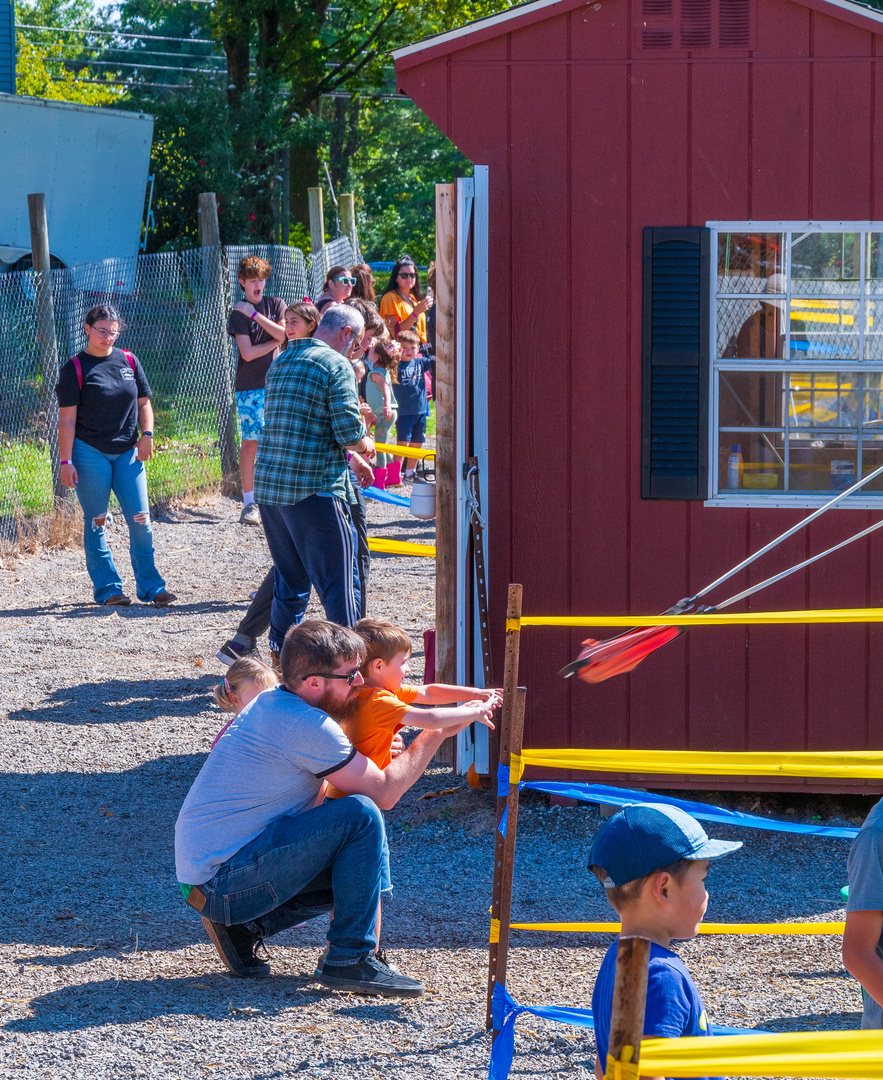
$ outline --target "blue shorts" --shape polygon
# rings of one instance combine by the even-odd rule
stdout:
[[[264,425],[265,388],[255,390],[237,391],[235,396],[240,425],[240,433],[242,441],[256,441]]]
[[[398,442],[417,444],[422,446],[425,439],[426,416],[416,414],[404,415],[400,413],[397,419],[396,428],[396,437]]]

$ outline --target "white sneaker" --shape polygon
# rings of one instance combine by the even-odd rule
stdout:
[[[261,521],[259,509],[256,503],[250,503],[246,506],[244,506],[239,519],[240,523],[251,525],[260,525]]]

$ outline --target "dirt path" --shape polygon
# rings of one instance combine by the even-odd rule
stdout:
[[[254,985],[225,976],[195,914],[183,904],[174,879],[172,832],[177,810],[222,720],[208,697],[223,670],[214,658],[269,564],[261,530],[239,526],[235,504],[219,498],[171,512],[156,527],[158,564],[181,601],[164,613],[142,606],[112,612],[92,605],[80,550],[15,560],[0,572],[0,763],[4,813],[0,841],[0,1068],[3,1076],[110,1078],[225,1078],[480,1077],[486,1075],[490,1041],[483,1028],[486,951],[493,829],[492,800],[441,768],[430,772],[388,817],[396,894],[384,916],[385,945],[404,972],[423,978],[429,991],[419,1002],[388,1004],[327,992],[310,978],[325,932],[319,924],[281,935],[270,944],[275,978]],[[841,969],[837,938],[702,938],[683,947],[715,1023],[795,1030],[858,1025],[859,992]],[[709,919],[837,918],[848,843],[717,828],[714,834],[745,840],[745,850],[714,869]],[[522,919],[610,918],[601,891],[584,871],[588,841],[600,823],[594,808],[549,809],[542,797],[527,795],[521,825],[515,910]],[[510,987],[519,1001],[588,1007],[594,975],[610,938],[520,933],[514,940]],[[382,556],[373,561],[370,610],[403,623],[414,640],[416,680],[422,675],[422,630],[433,623],[433,562]],[[592,1033],[524,1017],[519,1024],[514,1077],[591,1077],[595,1056]],[[430,542],[434,529],[394,509],[371,504],[371,528],[375,534]],[[420,795],[453,786],[457,794],[429,801]],[[112,547],[124,548],[124,530],[113,531]]]

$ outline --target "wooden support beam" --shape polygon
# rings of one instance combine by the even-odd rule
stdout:
[[[49,443],[54,495],[57,501],[69,501],[71,492],[60,481],[60,456],[58,450],[58,409],[55,393],[59,370],[59,357],[54,309],[48,227],[44,192],[27,195],[34,280],[37,343],[42,384],[42,407],[47,420],[46,436]]]
[[[310,237],[311,237],[311,250],[314,257],[322,252],[325,242],[324,210],[323,205],[323,192],[321,187],[309,187],[308,192]],[[323,272],[329,268],[323,267]]]
[[[358,251],[358,241],[354,194],[342,194],[339,198],[339,210],[341,231],[350,241],[354,254]]]
[[[520,651],[520,626],[517,625],[522,615],[522,597],[523,587],[519,584],[510,584],[508,590],[506,620],[506,626],[501,727],[499,735],[496,731],[489,732],[489,757],[491,784],[496,788],[496,777],[498,765],[503,762],[502,753],[502,731],[513,708],[516,688],[518,684]]]
[[[238,460],[236,451],[233,382],[228,351],[229,339],[227,334],[228,300],[228,277],[225,254],[221,246],[216,194],[212,192],[198,194],[198,212],[200,243],[203,248],[212,249],[203,253],[202,268],[202,282],[210,315],[209,324],[213,347],[211,354],[216,376],[212,381],[219,438],[220,459],[225,488],[230,492],[237,487]]]
[[[650,949],[650,940],[641,937],[619,936],[613,994],[607,1062],[600,1064],[604,1071],[605,1080],[614,1080],[616,1062],[628,1063],[636,1067],[639,1063],[641,1039],[643,1035]]]

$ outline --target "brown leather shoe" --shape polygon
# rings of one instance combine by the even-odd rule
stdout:
[[[154,597],[151,602],[156,607],[166,607],[173,603],[177,598],[175,595],[167,591],[163,590]]]
[[[130,606],[132,602],[130,597],[123,594],[114,594],[103,602],[105,606]]]

